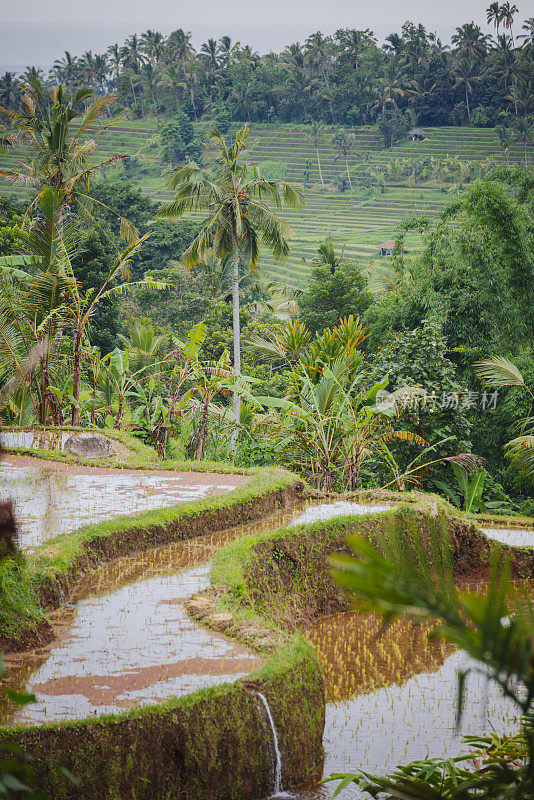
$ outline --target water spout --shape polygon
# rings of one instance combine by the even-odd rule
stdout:
[[[276,728],[274,722],[270,708],[266,698],[260,691],[255,693],[262,705],[268,720],[271,732],[274,755],[274,778],[273,793],[270,797],[285,798],[289,798],[294,796],[282,791],[282,760]]]

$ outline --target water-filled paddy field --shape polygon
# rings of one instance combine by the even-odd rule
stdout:
[[[144,706],[245,676],[263,663],[265,657],[193,621],[186,612],[185,600],[209,586],[210,562],[218,548],[249,534],[351,514],[377,513],[391,509],[391,504],[371,505],[309,501],[257,522],[118,559],[88,574],[53,618],[57,637],[53,643],[34,652],[8,656],[5,682],[18,689],[34,692],[38,702],[14,713],[12,708],[2,708],[4,722],[40,723],[85,718]],[[307,632],[324,670],[327,699],[324,774],[362,769],[380,774],[403,762],[429,756],[454,755],[465,751],[455,725],[457,672],[467,666],[466,657],[441,641],[427,641],[426,630],[402,619],[383,631],[378,617],[349,612],[319,619]],[[14,497],[24,547],[30,549],[46,539],[96,520],[155,508],[234,489],[247,479],[243,476],[104,469],[42,462],[9,455],[2,468],[2,493]],[[515,711],[483,674],[471,674],[461,733],[512,732],[519,726]],[[488,535],[501,541],[530,546],[534,535],[530,531],[488,529]],[[334,786],[306,788],[294,794],[302,799],[331,796]],[[341,797],[364,797],[349,787]]]
[[[308,633],[318,653],[326,678],[327,705],[324,738],[325,755],[324,776],[361,769],[381,776],[400,764],[429,757],[452,757],[468,752],[462,741],[462,734],[514,733],[519,725],[516,707],[481,673],[472,672],[467,682],[465,709],[460,730],[455,730],[458,671],[477,664],[442,641],[427,642],[427,631],[407,620],[396,620],[387,630],[381,631],[381,620],[374,615],[363,615],[350,612],[321,620]],[[299,794],[300,800],[329,797],[336,784],[332,783],[323,788],[306,790]],[[344,790],[340,797],[352,800],[370,797],[353,786]]]
[[[134,470],[75,466],[23,456],[11,455],[3,457],[0,484],[0,500],[10,498],[14,501],[21,549],[28,551],[59,534],[70,532],[83,525],[110,519],[122,514],[131,514],[152,510],[233,490],[248,479],[244,476],[224,474],[184,472],[157,470]]]

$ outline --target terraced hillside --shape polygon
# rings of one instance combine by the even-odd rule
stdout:
[[[354,188],[354,192],[341,192],[334,188],[335,178],[345,174],[345,163],[330,142],[334,129],[325,128],[319,150],[326,190],[320,184],[315,149],[305,126],[252,124],[248,156],[261,165],[268,176],[302,184],[307,170],[306,206],[300,213],[285,213],[292,226],[291,255],[285,264],[278,264],[266,255],[261,265],[265,277],[304,286],[309,266],[306,262],[313,258],[318,244],[328,235],[348,255],[367,265],[378,257],[378,245],[394,235],[396,224],[404,215],[418,213],[436,217],[450,198],[448,191],[441,191],[436,180],[425,180],[422,185],[412,186],[408,177],[387,177],[384,189],[366,186],[365,174],[383,172],[398,158],[405,162],[452,158],[462,163],[492,160],[498,163],[505,161],[494,129],[458,128],[428,128],[428,140],[417,142],[405,141],[392,148],[385,148],[376,127],[369,127],[358,132],[354,150],[348,157]],[[111,177],[131,180],[140,184],[144,192],[155,200],[169,199],[170,191],[164,187],[168,170],[160,161],[156,121],[136,120],[123,122],[111,128],[102,136],[96,157],[103,159],[119,152],[139,157],[128,167],[110,168],[107,174]],[[512,163],[521,163],[524,158],[523,146],[517,143],[508,155]],[[0,188],[18,194],[28,190],[3,184]],[[407,249],[417,248],[417,235],[407,238]],[[7,166],[14,162],[12,156],[0,156],[0,165]],[[530,147],[527,154],[530,164],[534,163],[534,148]]]

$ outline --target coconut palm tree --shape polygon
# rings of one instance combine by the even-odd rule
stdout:
[[[118,42],[108,47],[107,52],[108,63],[114,75],[115,88],[117,88],[121,67],[123,63],[123,50],[119,47]]]
[[[516,140],[522,143],[524,147],[524,158],[525,168],[528,169],[527,146],[532,140],[534,131],[534,123],[526,117],[520,117],[514,121],[514,129],[516,136]]]
[[[135,104],[137,101],[134,84],[134,75],[138,73],[139,66],[142,62],[142,58],[140,41],[135,33],[131,37],[127,38],[121,52],[124,67],[128,70],[128,74],[134,102]]]
[[[335,160],[342,156],[345,161],[347,177],[350,189],[353,190],[348,162],[348,156],[354,146],[357,137],[353,134],[349,135],[341,129],[337,130],[332,139],[332,143],[339,151],[335,159]],[[363,158],[363,154],[359,151],[357,155]]]
[[[218,43],[219,63],[226,68],[231,64],[234,56],[239,48],[239,43],[232,44],[231,37],[225,35],[221,37]]]
[[[127,345],[131,366],[133,372],[143,371],[143,375],[147,375],[157,371],[159,362],[164,349],[168,349],[170,335],[166,334],[157,334],[151,324],[137,320],[130,326],[128,337],[121,336],[121,340]]]
[[[519,114],[519,107],[522,107],[524,116],[526,117],[530,114],[534,107],[534,96],[533,85],[530,81],[518,79],[514,84],[506,98],[514,104],[516,116]]]
[[[95,60],[92,51],[88,50],[83,54],[79,61],[79,69],[82,83],[94,88],[95,84]]]
[[[313,267],[329,267],[333,275],[336,270],[344,261],[344,246],[342,249],[340,255],[336,254],[332,240],[328,238],[320,244],[317,250],[317,255],[313,258],[312,263]]]
[[[6,71],[0,79],[0,105],[5,108],[11,108],[15,105],[20,93],[19,87],[15,79],[16,78],[15,73]]]
[[[191,44],[191,32],[184,32],[181,28],[172,32],[167,39],[166,47],[168,56],[172,59],[176,59],[181,70],[185,73],[185,62],[195,54],[194,48]]]
[[[200,49],[200,57],[206,66],[207,78],[209,88],[210,100],[213,100],[214,89],[221,63],[219,46],[216,40],[210,37],[207,42],[203,43]]]
[[[469,61],[479,61],[486,55],[488,46],[491,36],[483,34],[479,26],[472,22],[456,28],[456,31],[451,38],[452,45],[455,45],[458,59],[466,59]]]
[[[32,78],[24,88],[25,94],[19,111],[9,110],[5,112],[9,124],[0,137],[0,148],[13,152],[19,159],[14,168],[0,170],[0,175],[18,183],[24,182],[40,191],[48,185],[61,192],[69,203],[83,200],[82,188],[86,189],[92,176],[103,166],[128,156],[117,155],[95,164],[91,159],[98,138],[104,131],[103,117],[114,98],[110,95],[94,99],[84,111],[83,108],[95,93],[90,89],[80,89],[73,96],[61,85],[53,88],[49,95],[37,78]]]
[[[512,40],[512,45],[515,47],[513,32],[513,23],[515,15],[518,13],[519,9],[515,4],[511,4],[507,0],[501,7],[501,15],[502,21],[505,27],[510,31],[510,35]]]
[[[74,83],[80,66],[77,57],[72,57],[69,51],[65,51],[64,57],[60,59],[55,59],[52,70],[55,74],[58,83],[65,83],[72,93]]]
[[[524,34],[520,34],[517,38],[523,39],[522,47],[526,48],[526,49],[534,47],[534,17],[529,17],[525,22],[522,27],[525,32]]]
[[[497,47],[492,54],[492,61],[494,62],[493,71],[496,77],[504,82],[504,87],[506,91],[509,85],[517,78],[518,70],[518,65],[517,58],[511,44],[511,38],[502,33],[498,38],[497,43]]]
[[[168,219],[178,219],[189,212],[207,212],[208,216],[196,238],[184,253],[183,260],[186,266],[191,268],[201,261],[208,249],[212,248],[216,257],[223,258],[231,253],[233,266],[232,277],[233,332],[234,346],[234,370],[237,376],[241,374],[241,358],[239,304],[239,252],[250,268],[255,269],[259,259],[259,240],[263,243],[277,259],[285,259],[289,250],[288,240],[289,226],[275,213],[285,205],[299,209],[303,202],[301,192],[288,184],[264,178],[256,165],[249,164],[243,160],[249,129],[246,124],[236,134],[232,146],[228,147],[223,137],[216,127],[212,132],[209,142],[218,146],[218,162],[213,174],[202,169],[193,163],[176,170],[169,184],[176,192],[174,199],[159,211],[159,215]],[[239,419],[240,403],[239,395],[234,394],[234,417]]]
[[[319,150],[319,146],[321,138],[323,131],[322,126],[317,122],[315,121],[311,123],[310,130],[308,137],[311,141],[315,149],[318,167],[319,175],[322,187],[326,188],[323,178],[320,160]]]
[[[496,30],[496,34],[498,38],[499,32],[499,28],[502,21],[502,12],[500,4],[497,2],[492,2],[487,9],[486,14],[487,21],[488,25],[492,22]]]
[[[195,88],[198,78],[195,68],[196,64],[196,59],[192,56],[187,61],[184,66],[186,85],[189,93],[189,97],[195,121],[197,120],[197,114],[195,100]]]
[[[496,126],[495,130],[499,138],[500,144],[505,155],[506,160],[508,169],[510,169],[509,152],[511,146],[513,142],[513,131],[508,127],[501,124]]]
[[[400,58],[405,46],[405,42],[403,38],[397,34],[394,33],[387,36],[385,40],[384,46],[384,50],[385,50],[394,54],[397,60]]]
[[[98,88],[101,94],[105,93],[107,87],[106,86],[108,78],[108,62],[106,56],[103,54],[96,54],[94,57],[93,67],[95,84]]]
[[[149,61],[149,62],[142,64],[140,68],[140,75],[142,80],[145,85],[152,100],[155,115],[157,123],[159,124],[158,107],[157,86],[159,75],[158,70],[154,67],[153,63]]]
[[[140,40],[140,47],[147,61],[154,66],[158,64],[163,58],[165,50],[165,39],[162,33],[150,29],[141,35]]]
[[[474,85],[482,83],[481,75],[475,74],[477,71],[472,61],[460,60],[453,69],[453,75],[455,79],[454,88],[463,87],[465,92],[465,96],[468,119],[470,123],[470,110],[469,97],[473,92]]]
[[[158,82],[158,86],[167,87],[171,88],[174,95],[177,112],[180,111],[180,100],[181,94],[187,87],[187,83],[185,79],[184,74],[181,68],[171,63],[162,73],[160,79]]]

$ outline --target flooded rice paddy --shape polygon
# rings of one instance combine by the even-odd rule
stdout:
[[[329,502],[318,505],[313,505],[309,507],[292,522],[290,526],[295,526],[303,524],[309,525],[321,521],[326,521],[340,516],[357,515],[361,516],[365,514],[382,512],[394,509],[395,505],[378,505],[362,504],[354,502],[342,501]]]
[[[128,585],[102,596],[86,598],[77,604],[76,617],[67,633],[27,681],[26,688],[37,696],[37,702],[26,707],[20,714],[19,720],[34,723],[81,718],[133,708],[179,696],[205,686],[236,679],[260,665],[261,660],[246,649],[193,623],[182,606],[187,597],[209,586],[209,565],[199,565],[171,575],[157,576]]]
[[[296,511],[281,512],[257,523],[237,527],[218,533],[157,548],[135,556],[118,559],[93,572],[83,580],[57,620],[58,639],[51,645],[33,652],[7,656],[4,684],[36,694],[37,702],[13,713],[13,708],[0,708],[0,717],[5,722],[40,723],[90,717],[139,707],[182,695],[206,686],[234,680],[249,673],[264,663],[261,657],[221,635],[201,627],[189,618],[184,607],[184,600],[209,586],[210,561],[221,546],[250,533],[279,527],[290,522]]]
[[[138,471],[123,469],[101,469],[93,467],[80,467],[18,456],[8,455],[2,461],[0,479],[0,499],[11,498],[14,502],[19,532],[19,542],[23,550],[30,551],[42,543],[60,534],[69,532],[81,526],[110,519],[122,514],[133,514],[165,507],[187,501],[201,499],[213,494],[231,491],[247,480],[246,476],[205,473],[162,471]]]
[[[492,540],[513,546],[522,547],[534,547],[534,530],[518,529],[490,528],[482,528],[482,531]]]
[[[301,506],[256,523],[208,536],[163,547],[107,564],[84,579],[57,618],[57,640],[49,647],[7,659],[6,684],[35,693],[38,702],[21,710],[0,709],[4,721],[34,723],[89,717],[139,707],[188,693],[198,688],[236,679],[257,668],[263,660],[251,651],[193,622],[185,612],[184,601],[209,585],[209,564],[217,548],[245,535],[284,526],[325,520],[339,515],[373,513],[389,510],[393,506],[338,502]],[[440,640],[428,642],[427,629],[399,619],[382,632],[380,619],[373,615],[347,613],[323,619],[308,632],[324,668],[327,695],[324,774],[362,769],[380,774],[410,760],[466,752],[454,727],[458,670],[469,666],[466,656]],[[57,469],[49,465],[33,467],[14,458],[4,463],[2,492],[14,495],[30,543],[63,531],[69,514],[72,528],[98,518],[96,506],[103,503],[108,517],[131,509],[138,497],[143,510],[177,502],[215,492],[234,489],[238,476],[200,476],[200,484],[191,484],[191,474],[170,473],[133,473],[126,470]],[[462,733],[514,732],[519,724],[515,709],[482,674],[472,674],[467,683],[467,696]],[[301,800],[331,797],[335,784],[296,793]],[[351,800],[367,797],[349,786],[340,797]],[[531,536],[528,532],[498,530],[499,534]]]
[[[463,723],[459,733],[455,731],[455,723],[458,671],[476,665],[464,654],[442,641],[427,642],[428,630],[407,620],[398,620],[382,631],[379,617],[349,612],[322,620],[308,632],[325,671],[327,699],[326,724],[324,738],[325,755],[324,776],[341,772],[354,772],[358,768],[376,774],[385,774],[399,764],[428,757],[454,756],[468,751],[462,744],[461,735],[472,734],[513,733],[519,726],[518,710],[483,674],[473,673],[468,677]],[[336,785],[332,784],[299,793],[300,800],[330,797]],[[339,795],[344,800],[370,797],[349,786]]]

